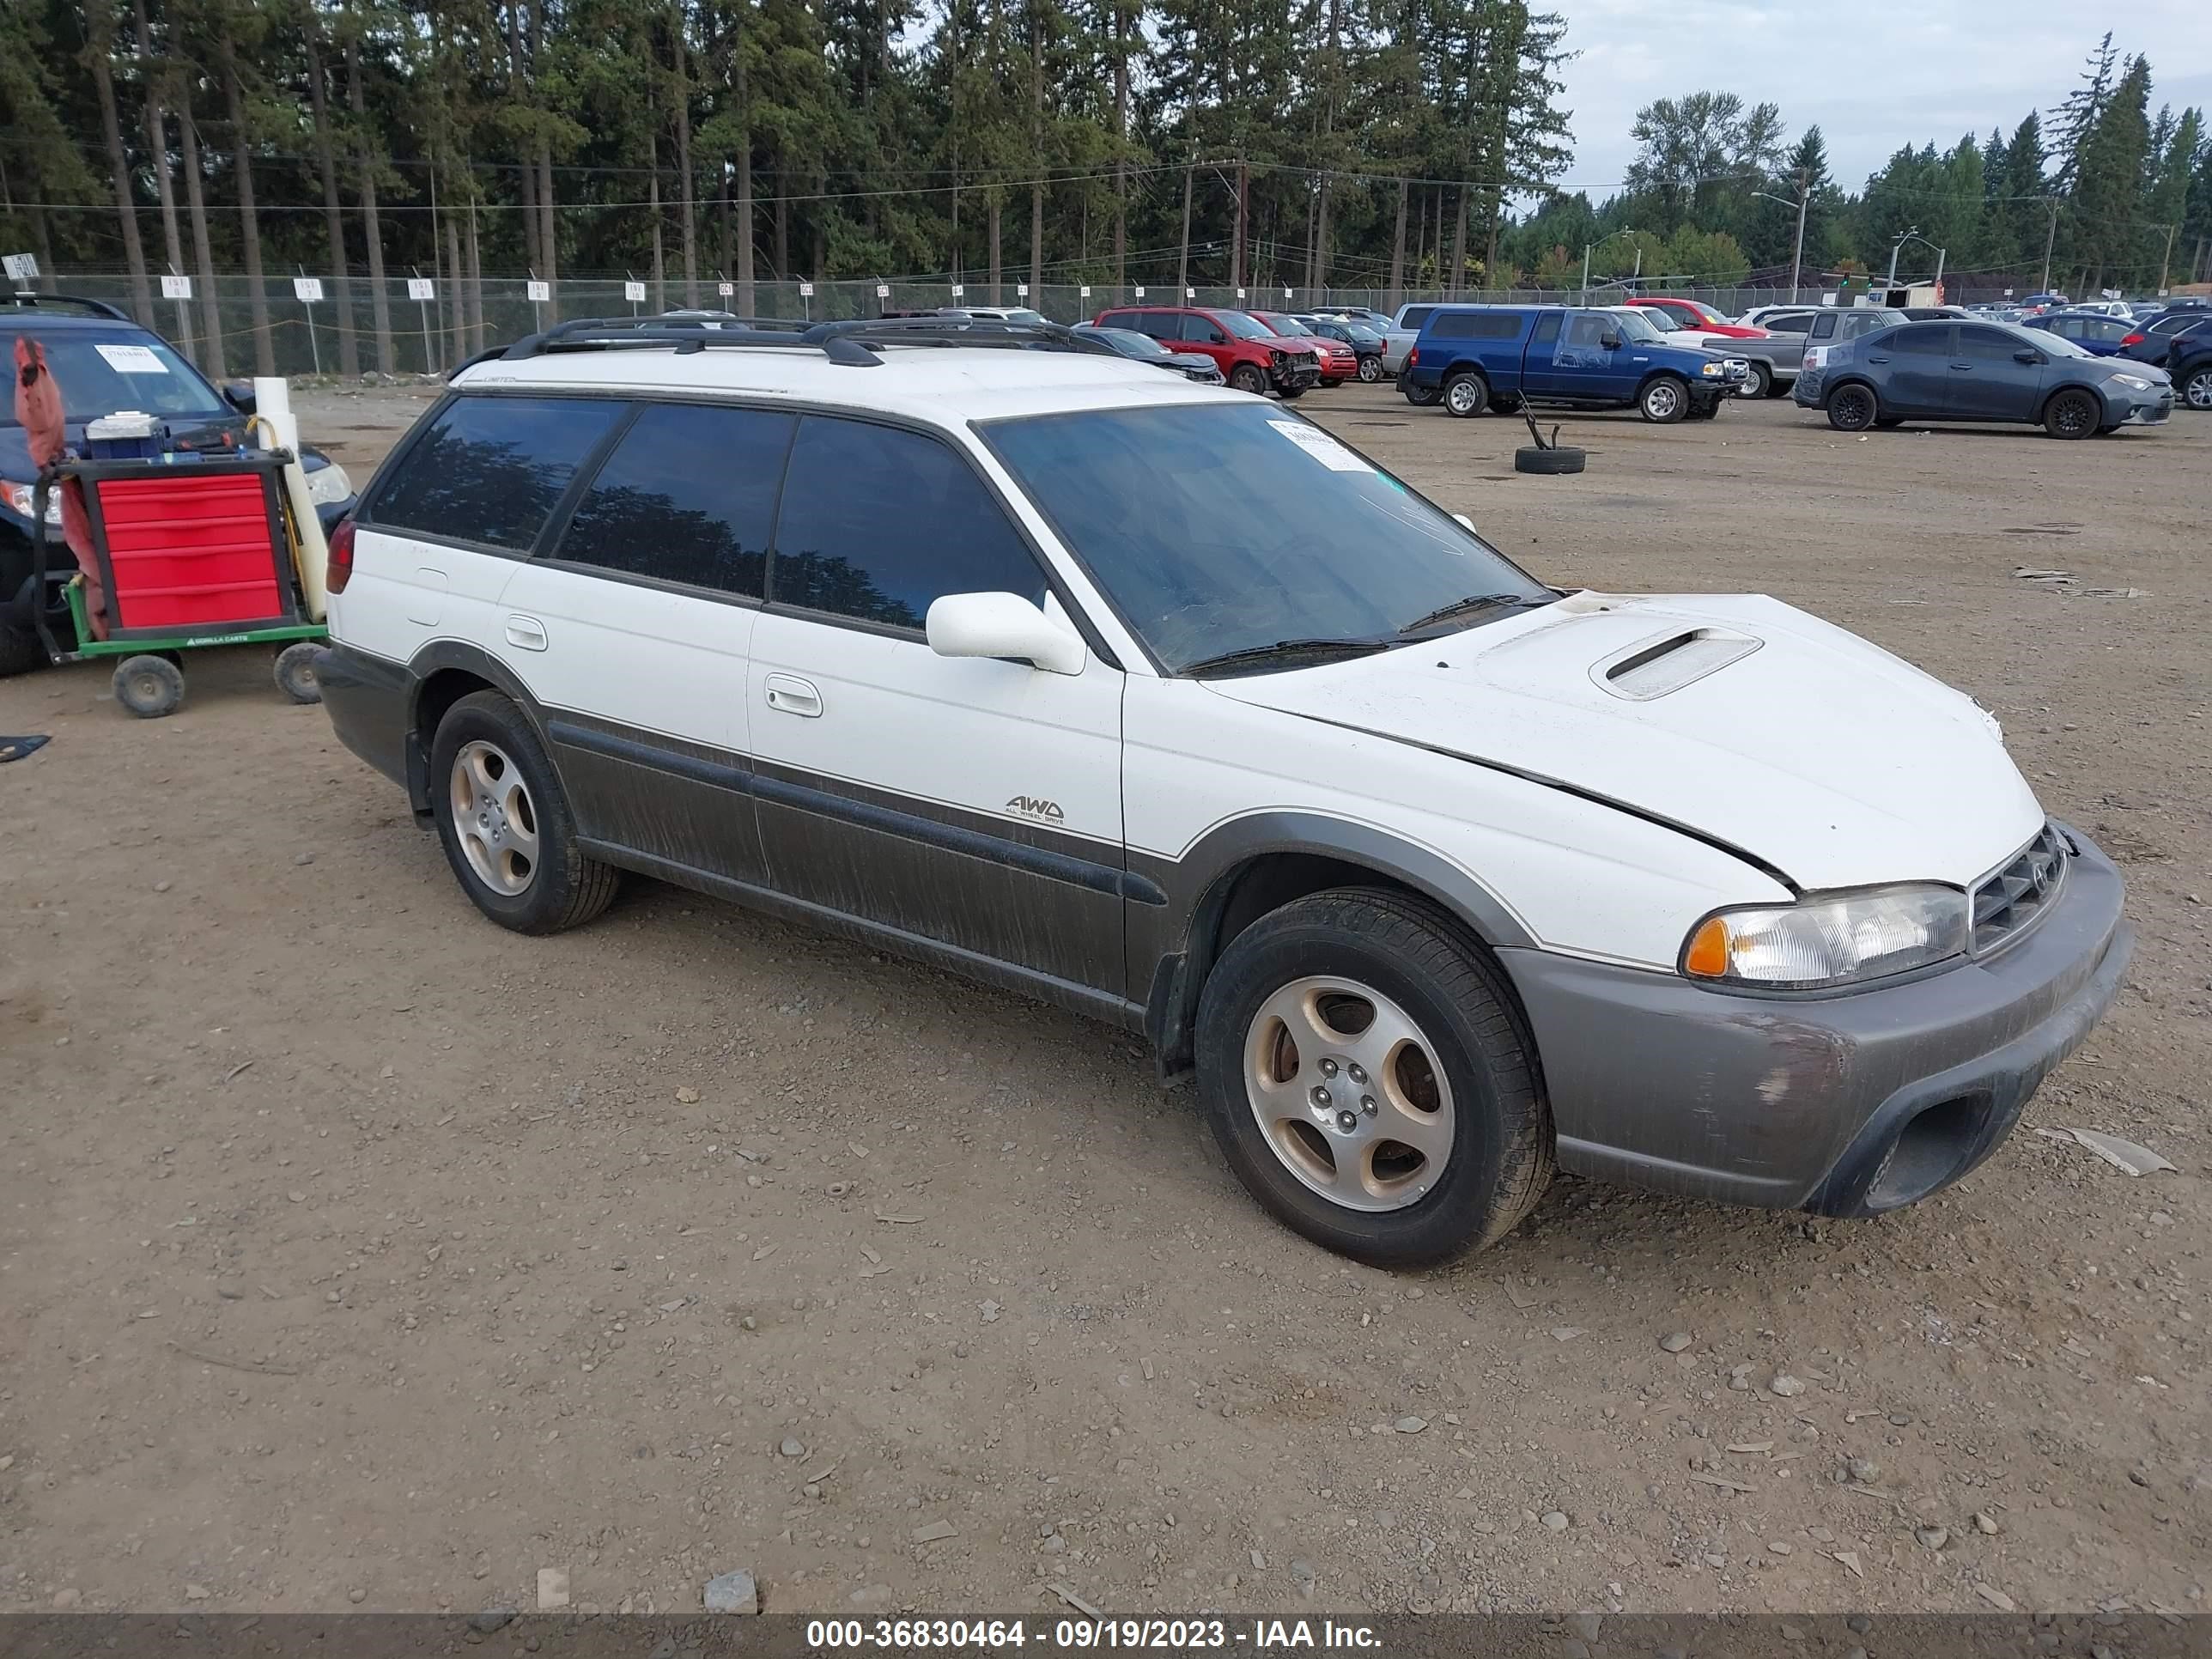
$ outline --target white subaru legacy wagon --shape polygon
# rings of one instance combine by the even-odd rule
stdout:
[[[1049,330],[962,324],[665,336],[623,324],[567,324],[466,368],[391,455],[331,549],[331,644],[317,672],[337,736],[404,787],[478,910],[525,934],[587,922],[629,872],[729,898],[1118,1024],[1149,1040],[1164,1080],[1188,1074],[1227,1159],[1259,1202],[1310,1239],[1380,1265],[1428,1264],[1498,1238],[1531,1208],[1554,1169],[1699,1197],[1862,1217],[1923,1199],[1985,1159],[2114,997],[2132,948],[2114,865],[2081,832],[2048,817],[1974,702],[1863,641],[1770,598],[1559,592],[1345,443],[1278,404],[1058,345]]]

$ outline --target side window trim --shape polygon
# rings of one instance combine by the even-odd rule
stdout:
[[[575,510],[621,441],[639,419],[643,405],[632,398],[600,442],[579,465],[569,486],[555,505],[538,538],[525,557],[554,562],[550,556],[565,534]]]

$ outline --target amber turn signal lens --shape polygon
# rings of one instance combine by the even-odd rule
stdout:
[[[1684,969],[1688,975],[1717,978],[1727,975],[1729,963],[1728,928],[1721,917],[1712,917],[1702,924],[1692,937],[1684,955]]]

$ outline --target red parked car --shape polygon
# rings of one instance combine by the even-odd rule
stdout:
[[[1626,299],[1626,306],[1653,308],[1664,311],[1686,328],[1725,337],[1751,339],[1768,337],[1768,331],[1759,327],[1735,323],[1694,301],[1668,296],[1640,296]]]
[[[1097,326],[1131,329],[1150,336],[1174,350],[1196,352],[1212,358],[1231,387],[1259,395],[1273,390],[1286,399],[1297,398],[1321,380],[1321,360],[1315,341],[1298,341],[1278,337],[1255,319],[1240,311],[1192,307],[1137,306],[1103,310],[1094,320]]]
[[[1333,388],[1358,375],[1358,355],[1350,345],[1321,334],[1292,315],[1274,311],[1256,311],[1247,313],[1280,337],[1294,339],[1314,347],[1321,356],[1320,386]]]

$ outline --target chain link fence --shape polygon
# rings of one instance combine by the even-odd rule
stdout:
[[[441,374],[473,353],[568,319],[641,315],[690,307],[790,320],[849,319],[957,305],[1032,307],[1056,322],[1079,323],[1110,307],[1139,303],[1297,311],[1356,305],[1389,313],[1406,301],[1572,303],[1579,290],[1346,288],[1179,286],[1174,283],[1048,283],[1032,294],[1018,279],[949,279],[757,281],[748,302],[738,285],[705,277],[690,289],[679,276],[658,284],[604,277],[567,277],[545,285],[549,298],[535,301],[526,276],[487,277],[457,295],[451,282],[433,282],[428,299],[410,297],[409,277],[389,277],[383,284],[386,327],[379,332],[373,287],[367,277],[320,278],[320,300],[301,301],[289,276],[264,278],[261,285],[269,361],[278,375]],[[227,275],[215,278],[214,329],[209,327],[207,296],[198,282],[191,300],[162,299],[154,278],[151,325],[211,375],[248,376],[261,371],[250,278]],[[39,290],[106,301],[128,313],[133,309],[132,283],[123,272],[76,272],[42,281]],[[1670,289],[1726,314],[1791,299],[1788,289]],[[1620,290],[1592,286],[1593,302]]]

